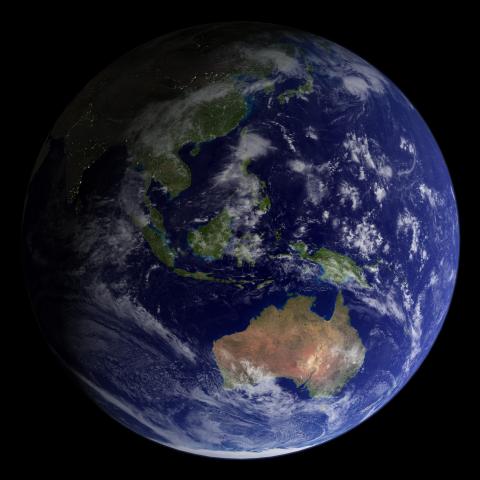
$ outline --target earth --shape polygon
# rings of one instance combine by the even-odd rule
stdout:
[[[42,148],[29,185],[24,214],[25,275],[33,307],[48,344],[86,392],[106,413],[136,433],[177,450],[214,457],[249,458],[281,455],[321,444],[346,432],[374,414],[402,388],[423,361],[442,327],[454,288],[459,254],[459,236],[456,203],[449,174],[436,141],[418,112],[393,83],[367,62],[336,44],[303,31],[258,23],[229,23],[195,27],[161,37],[126,54],[91,81],[61,115]]]

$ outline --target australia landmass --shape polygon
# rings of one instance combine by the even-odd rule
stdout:
[[[340,390],[359,370],[363,363],[366,350],[355,328],[351,326],[348,307],[343,303],[343,295],[339,293],[336,300],[335,310],[329,321],[310,310],[316,298],[301,296],[290,298],[282,309],[272,306],[265,308],[260,315],[252,320],[247,328],[243,331],[222,337],[213,343],[213,352],[218,366],[223,377],[225,388],[234,388],[247,384],[256,384],[266,376],[292,379],[297,386],[305,386],[311,396],[331,396]]]

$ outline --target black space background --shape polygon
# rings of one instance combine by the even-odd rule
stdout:
[[[472,392],[478,382],[476,351],[469,341],[479,316],[473,303],[476,287],[471,273],[475,262],[475,224],[479,221],[477,187],[478,135],[471,131],[479,125],[475,111],[479,88],[475,69],[479,54],[473,49],[472,11],[463,11],[460,6],[422,12],[418,5],[386,4],[368,9],[360,2],[351,7],[346,4],[328,10],[303,2],[294,5],[251,3],[192,6],[182,3],[147,8],[136,3],[124,8],[68,4],[61,8],[17,8],[2,17],[3,28],[9,32],[2,46],[9,66],[4,75],[9,83],[3,104],[15,107],[8,114],[9,128],[3,131],[4,152],[1,189],[8,196],[7,211],[13,214],[8,227],[3,222],[2,237],[13,238],[13,246],[3,250],[4,264],[14,272],[3,277],[8,278],[2,319],[13,331],[6,330],[1,345],[7,355],[3,397],[13,404],[4,410],[2,423],[14,426],[3,432],[9,460],[14,460],[18,471],[33,468],[38,474],[105,473],[134,473],[138,478],[181,476],[185,473],[197,474],[282,473],[323,476],[331,472],[389,476],[411,468],[455,467],[458,475],[472,459],[468,451],[475,443],[476,395]],[[93,76],[126,51],[164,33],[192,25],[224,20],[252,20],[283,24],[311,31],[345,46],[373,64],[394,81],[418,109],[430,127],[445,156],[455,188],[460,212],[462,244],[460,269],[454,298],[444,328],[426,361],[403,390],[387,406],[363,424],[332,442],[297,454],[267,460],[235,462],[214,460],[183,454],[145,440],[111,420],[87,399],[59,366],[40,335],[29,306],[20,270],[20,229],[23,198],[33,163],[47,134],[65,107]]]

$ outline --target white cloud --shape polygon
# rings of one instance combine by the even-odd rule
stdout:
[[[305,163],[303,161],[299,160],[295,159],[297,160],[290,161],[288,164],[288,165],[294,172],[301,173],[305,172],[307,167]]]
[[[386,179],[390,179],[392,177],[393,173],[392,169],[390,166],[386,165],[383,165],[378,168],[378,174]]]
[[[144,174],[131,168],[127,168],[124,174],[119,193],[119,203],[124,211],[129,217],[134,218],[136,223],[141,227],[142,227],[148,224],[149,220],[142,207],[144,201],[145,189],[145,181]]]
[[[352,185],[346,182],[342,182],[339,187],[340,202],[343,206],[348,200],[351,204],[352,210],[355,210],[361,205],[360,196],[358,189]]]
[[[344,90],[350,94],[364,101],[372,94],[382,95],[388,87],[389,82],[384,75],[360,58],[347,50],[337,45],[332,44],[330,48],[334,55],[324,56],[325,55],[312,57],[312,62],[316,64],[331,76],[341,81]]]
[[[318,136],[315,129],[311,126],[309,126],[306,130],[305,135],[306,137],[314,140],[318,140]]]
[[[390,316],[398,320],[402,324],[406,322],[406,317],[404,311],[395,299],[395,295],[393,289],[386,292],[382,292],[377,289],[375,292],[375,296],[369,297],[367,292],[362,298],[363,302],[376,310],[382,315],[386,316]]]
[[[357,223],[353,228],[345,224],[342,229],[344,235],[343,242],[349,247],[358,251],[362,257],[367,258],[376,252],[383,242],[383,237],[374,224],[368,221],[367,217],[364,217],[361,222]]]
[[[383,74],[382,74],[377,70],[363,61],[353,62],[351,64],[352,70],[365,79],[369,86],[369,90],[381,95],[383,92],[384,94],[385,88],[388,84],[388,82]]]
[[[375,198],[380,205],[386,196],[386,191],[383,187],[378,184],[375,184],[374,189]]]
[[[365,178],[365,171],[363,166],[360,166],[359,170],[359,174],[358,179],[361,180],[365,180],[366,176]]]
[[[404,281],[400,284],[400,288],[402,293],[403,300],[403,304],[406,310],[410,311],[413,305],[413,299],[410,290],[406,281]]]
[[[366,136],[357,136],[355,132],[347,133],[345,140],[343,142],[343,146],[347,153],[346,154],[347,158],[356,163],[364,163],[370,168],[375,169],[376,167],[372,156],[369,149],[369,145],[368,140]]]
[[[378,150],[379,148],[377,143],[363,135],[358,135],[354,132],[348,132],[342,144],[345,151],[344,158],[352,162],[359,164],[360,172],[360,179],[365,179],[365,172],[363,169],[364,165],[369,169],[374,171],[380,176],[386,179],[390,179],[394,173],[392,169],[387,163],[387,158],[383,153],[378,153],[374,156],[372,152],[372,145]]]
[[[247,160],[253,160],[263,156],[273,149],[269,140],[264,138],[257,134],[245,131],[241,134],[239,143],[234,149],[234,154],[236,158],[242,161]]]
[[[434,208],[443,203],[441,198],[440,195],[431,188],[426,185],[427,184],[422,183],[419,187],[419,191],[422,199],[424,200],[426,199],[432,208]]]
[[[242,48],[238,52],[249,60],[265,65],[272,65],[277,72],[287,76],[292,76],[303,75],[303,69],[297,59],[287,54],[281,50],[273,48],[254,49]]]
[[[93,272],[98,269],[102,269],[106,265],[112,265],[118,270],[126,267],[128,257],[135,249],[142,245],[142,237],[138,230],[128,218],[96,215],[86,218],[84,222],[80,220],[75,225],[74,233],[75,237],[75,247],[79,255],[85,259],[83,265],[79,271],[80,273],[86,270]],[[96,204],[97,208],[108,208],[112,209],[118,205],[117,199],[110,200],[99,200]]]
[[[343,78],[343,84],[346,90],[351,94],[363,100],[367,98],[368,94],[371,89],[370,85],[361,77],[355,76],[350,75]]]
[[[196,355],[186,343],[181,341],[174,333],[162,324],[160,320],[156,318],[142,306],[136,304],[126,293],[115,297],[108,287],[102,283],[95,283],[88,288],[90,299],[97,308],[107,311],[115,317],[127,321],[133,322],[144,331],[158,336],[167,342],[167,343],[176,353],[192,362],[195,361]]]
[[[424,298],[421,294],[415,303],[413,311],[409,319],[410,320],[409,327],[409,334],[411,346],[410,349],[410,353],[403,367],[404,372],[410,372],[412,366],[417,357],[422,352],[421,341],[423,332],[422,329],[423,318],[422,311],[422,306]]]
[[[276,126],[281,130],[282,136],[284,140],[287,144],[288,148],[294,153],[296,152],[296,148],[295,147],[293,134],[289,132],[285,126],[280,123],[275,121],[271,121],[270,123]]]
[[[337,167],[339,163],[326,162],[320,165],[311,164],[299,159],[296,159],[288,162],[288,167],[293,171],[304,176],[305,178],[305,187],[308,201],[315,205],[319,205],[322,200],[328,195],[329,190],[328,185],[333,173]]]
[[[431,287],[435,286],[438,283],[439,279],[439,278],[435,271],[432,271],[430,277],[428,285]]]
[[[407,210],[406,210],[398,216],[397,221],[397,234],[410,235],[411,239],[409,253],[410,251],[409,258],[412,259],[414,255],[418,252],[420,239],[420,223],[418,219],[412,214]]]
[[[416,147],[413,142],[403,137],[400,137],[400,149],[407,153],[411,156],[412,160],[412,164],[408,169],[404,170],[398,171],[398,175],[407,175],[413,172],[416,165],[417,159]]]
[[[400,148],[405,151],[409,152],[411,155],[415,155],[416,154],[416,150],[415,146],[412,142],[408,140],[403,137],[400,137]]]
[[[244,95],[246,95],[257,92],[257,91],[261,91],[265,89],[271,88],[275,86],[275,81],[273,80],[267,79],[263,79],[254,82],[245,86],[242,91]]]
[[[314,175],[308,175],[306,181],[306,185],[307,193],[309,201],[315,205],[318,205],[322,200],[322,199],[326,197],[328,193],[328,189],[325,183],[321,179]]]
[[[252,233],[241,238],[235,238],[228,252],[230,254],[235,256],[240,264],[244,262],[249,263],[254,262],[265,254],[265,250],[263,247],[263,238],[256,233]]]

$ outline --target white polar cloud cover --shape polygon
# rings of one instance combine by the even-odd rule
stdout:
[[[238,451],[218,450],[196,449],[185,447],[176,447],[178,450],[189,453],[211,457],[229,459],[250,459],[265,458],[285,455],[305,450],[311,447],[307,446],[306,447],[294,448],[272,448],[259,451]]]

